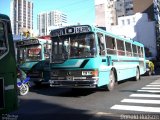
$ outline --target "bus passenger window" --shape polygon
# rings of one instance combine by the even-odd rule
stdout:
[[[138,55],[137,50],[137,46],[136,45],[132,45],[133,53],[133,54],[136,58]]]
[[[109,36],[105,36],[106,46],[107,50],[107,54],[116,54],[115,40],[115,38]]]
[[[142,54],[140,46],[137,46],[138,50],[138,56],[141,57],[142,57]]]
[[[120,55],[124,56],[125,54],[124,46],[124,42],[122,40],[118,40],[117,38],[117,43],[118,55]]]
[[[144,55],[143,52],[144,54],[143,50],[143,47],[141,47],[141,57],[145,56]]]
[[[130,56],[132,56],[131,43],[125,42],[126,50],[126,56],[132,57]]]
[[[105,43],[104,38],[102,34],[98,34],[98,42],[100,51],[99,52],[100,55],[105,55],[105,47],[104,43],[104,41]]]

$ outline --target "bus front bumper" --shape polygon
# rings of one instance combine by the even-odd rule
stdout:
[[[35,83],[36,83],[49,84],[49,81],[44,80],[46,79],[40,78],[30,78],[30,82],[31,81]]]
[[[50,86],[53,87],[60,87],[75,88],[96,88],[97,86],[98,80],[49,80]]]

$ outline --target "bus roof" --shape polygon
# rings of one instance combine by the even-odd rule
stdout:
[[[4,14],[0,14],[0,19],[9,20],[10,20],[9,16],[8,16]]]
[[[129,42],[133,44],[135,44],[141,46],[145,46],[143,44],[139,42],[132,39],[128,39],[118,35],[114,34],[111,32],[95,26],[91,25],[83,24],[85,25],[73,25],[60,28],[52,30],[51,29],[50,36],[52,37],[64,35],[75,34],[82,33],[87,32],[100,32],[112,37],[123,40],[127,42]],[[66,34],[62,32],[65,32],[66,30],[65,31],[62,29],[67,29],[74,28],[78,27],[76,28],[81,27],[88,27],[88,31],[84,31],[84,32],[83,31],[79,32],[80,31],[76,32],[75,33],[76,30],[73,31],[75,32],[71,33],[66,33]]]
[[[17,39],[16,44],[18,47],[23,46],[27,46],[36,45],[40,44],[51,43],[51,40],[45,39],[32,38],[33,39],[20,40],[18,40]]]
[[[112,37],[116,37],[115,38],[123,40],[127,42],[131,42],[130,43],[142,46],[145,46],[143,44],[139,42],[132,39],[128,39],[123,37],[119,35],[114,34],[111,32],[98,27],[92,26],[91,27],[95,29],[97,30],[95,31],[101,31],[99,32],[105,33],[110,36]]]

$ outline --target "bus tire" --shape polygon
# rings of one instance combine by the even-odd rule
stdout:
[[[135,81],[139,81],[140,79],[140,72],[138,68],[136,68],[136,72]]]
[[[148,76],[151,76],[152,74],[151,68],[147,73]]]
[[[42,83],[38,81],[35,81],[34,83],[36,87],[41,87],[42,85]]]
[[[115,75],[113,70],[110,71],[109,80],[109,84],[107,84],[107,90],[110,91],[114,89],[115,83],[116,82],[115,79]]]

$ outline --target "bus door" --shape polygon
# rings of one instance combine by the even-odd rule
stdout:
[[[0,77],[0,109],[4,108],[4,79],[2,77]],[[1,75],[0,75],[1,76]]]
[[[0,61],[2,61],[5,56],[6,56],[8,51],[8,47],[6,38],[5,33],[5,23],[1,21],[0,22]],[[1,66],[3,64],[0,64],[1,68],[0,71],[0,109],[4,109],[5,105],[4,104],[4,98],[5,100],[4,95],[4,88],[5,90],[4,85],[5,85],[4,82],[4,77],[5,77],[3,73],[2,74],[3,71],[2,70],[3,66]]]
[[[17,93],[16,88],[17,88],[16,83],[16,65],[14,49],[13,40],[11,35],[12,35],[9,21],[1,20],[0,18],[0,114],[5,112],[10,111],[16,108],[17,104],[17,95],[16,91]]]
[[[107,51],[105,44],[105,39],[103,35],[104,34],[98,33],[97,35],[98,39],[98,43],[99,49],[98,47],[99,51],[99,54],[102,58],[102,62],[106,62],[105,66],[106,65],[108,66],[112,65],[112,63],[111,56],[106,56],[106,51],[107,53],[106,49]]]

